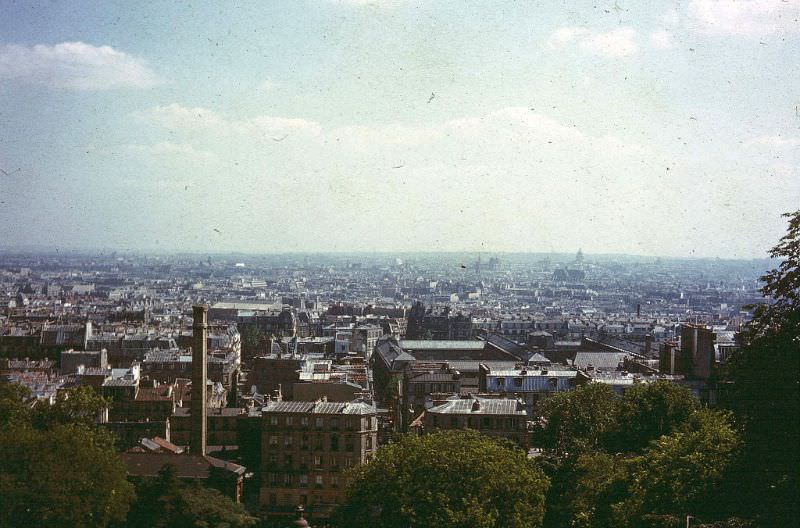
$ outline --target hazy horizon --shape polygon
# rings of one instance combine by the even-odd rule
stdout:
[[[360,256],[395,258],[408,257],[459,256],[480,257],[486,260],[493,257],[517,257],[556,258],[560,262],[573,261],[577,252],[559,251],[484,251],[452,250],[442,251],[428,250],[406,251],[370,250],[354,251],[341,250],[333,251],[306,251],[302,250],[282,251],[218,251],[199,249],[170,250],[166,248],[67,247],[53,248],[41,246],[30,246],[4,247],[0,246],[0,255],[45,255],[108,256],[115,253],[117,256],[158,257],[206,256],[211,257],[264,257],[297,256],[339,257]],[[617,258],[635,260],[662,259],[673,261],[715,261],[748,262],[770,262],[778,260],[766,255],[761,257],[735,258],[716,256],[705,256],[655,255],[599,252],[595,253],[583,252],[586,261],[590,262],[594,259],[607,260]]]
[[[567,253],[622,254],[669,258],[763,259],[786,230],[782,213],[800,208],[800,3],[796,1],[581,2],[569,7],[496,0],[475,5],[433,0],[299,0],[294,2],[183,5],[162,1],[143,4],[89,1],[4,3],[0,33],[0,248],[31,246],[59,249],[105,247],[112,251],[276,254],[359,252]]]

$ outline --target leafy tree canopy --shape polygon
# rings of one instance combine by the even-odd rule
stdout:
[[[658,381],[653,383],[637,384],[628,389],[619,403],[618,426],[611,443],[615,452],[637,452],[646,447],[650,441],[671,433],[678,427],[684,424],[691,414],[700,407],[700,402],[688,389],[668,381]]]
[[[705,409],[694,412],[687,422],[671,435],[654,440],[641,456],[631,460],[629,497],[619,508],[619,525],[637,526],[636,521],[649,515],[691,513],[695,515],[715,517],[722,513],[717,511],[716,492],[723,481],[740,445],[739,437],[732,424],[732,418],[729,413]]]
[[[3,505],[0,509],[0,526],[79,527],[103,527],[112,522],[124,519],[133,496],[133,486],[126,480],[126,468],[114,451],[112,437],[107,432],[78,424],[58,424],[47,430],[37,430],[25,424],[13,426],[0,431],[0,495]]]
[[[182,483],[178,480],[173,466],[167,465],[161,470],[157,479],[141,483],[137,491],[138,496],[127,518],[127,526],[145,526],[155,528],[243,528],[254,526],[257,519],[249,515],[241,505],[237,504],[217,490],[205,488],[199,485]]]
[[[473,431],[446,431],[423,436],[405,436],[399,442],[382,447],[372,461],[353,470],[345,501],[336,513],[342,526],[402,528],[445,526],[452,528],[531,528],[540,526],[544,512],[545,493],[549,484],[542,470],[521,451],[509,443],[497,441]]]
[[[607,435],[616,429],[618,422],[618,403],[611,388],[603,384],[593,383],[577,387],[574,391],[558,393],[542,401],[539,405],[539,413],[544,419],[538,435],[541,446],[552,450],[557,454],[575,454],[596,449],[602,445]]]
[[[769,254],[781,260],[780,265],[762,277],[763,285],[761,291],[768,301],[753,307],[753,319],[739,335],[742,348],[729,359],[726,375],[730,388],[724,402],[744,425],[744,446],[736,468],[737,485],[731,487],[732,503],[741,515],[754,516],[765,525],[800,525],[800,433],[800,210],[784,215],[789,219],[787,232]]]
[[[32,420],[34,426],[41,429],[49,428],[59,424],[80,424],[90,427],[96,426],[101,413],[109,407],[110,402],[98,394],[93,387],[81,386],[65,391],[58,392],[56,402],[52,405],[37,405],[34,409]]]
[[[30,391],[25,387],[15,383],[10,383],[0,378],[0,428],[9,427],[16,424],[29,422],[30,416],[30,408],[26,403],[30,397]]]

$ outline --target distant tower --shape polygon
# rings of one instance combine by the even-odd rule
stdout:
[[[207,411],[206,390],[207,368],[207,320],[208,306],[202,305],[193,307],[192,373],[191,419],[190,454],[204,456],[206,452],[207,428]]]
[[[580,250],[580,247],[576,255],[575,262],[580,265],[581,264],[583,264],[584,260],[584,256],[581,248]]]

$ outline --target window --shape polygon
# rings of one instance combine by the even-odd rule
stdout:
[[[332,488],[338,488],[339,482],[339,477],[337,476],[334,476],[330,477],[330,484]]]
[[[323,459],[321,455],[315,455],[314,458],[314,463],[316,467],[320,467],[322,465]]]
[[[457,428],[458,426],[458,418],[456,417],[451,417],[451,425],[450,423],[451,428]]]
[[[269,438],[269,445],[272,446],[277,446],[278,444],[279,437],[276,435],[271,435]]]
[[[323,485],[323,476],[321,475],[317,475],[315,478],[315,485],[317,488],[321,488]]]
[[[330,425],[332,429],[338,429],[339,425],[339,421],[338,418],[332,418],[331,421]]]
[[[274,426],[278,425],[278,417],[276,416],[271,416],[270,419],[270,425]]]
[[[501,377],[497,378],[496,379],[496,383],[498,387],[504,387],[505,385],[505,379]]]
[[[514,383],[515,387],[522,387],[523,385],[523,378],[519,377],[514,379]]]
[[[315,427],[319,429],[320,429],[323,427],[324,423],[324,419],[320,417],[317,417],[315,420]]]
[[[308,450],[309,448],[309,438],[307,434],[303,434],[301,438],[301,449],[304,450]]]
[[[330,438],[330,450],[333,451],[338,451],[339,449],[339,439],[338,435],[332,435]]]
[[[371,436],[367,436],[366,439],[366,449],[372,449],[372,438]]]
[[[303,505],[307,505],[308,501],[308,499],[307,495],[300,495],[300,503]]]
[[[301,474],[299,477],[299,486],[302,487],[307,487],[308,485],[308,475],[306,474]]]
[[[286,426],[290,426],[293,425],[293,417],[289,416],[290,417],[286,417],[285,422]]]
[[[278,485],[278,473],[269,473],[269,484],[274,487]]]
[[[291,467],[293,462],[293,459],[291,454],[288,454],[284,456],[284,465],[288,467]]]
[[[269,458],[269,463],[275,465],[273,464],[277,464],[277,454],[275,453],[270,453]]]
[[[276,506],[277,504],[277,498],[276,494],[272,493],[270,493],[269,496],[269,505],[272,506]]]
[[[309,421],[308,417],[303,416],[302,418],[301,416],[300,422],[301,426],[307,427],[309,425]]]
[[[288,435],[284,437],[284,445],[286,448],[290,448],[292,445],[292,441],[293,439],[292,435]]]

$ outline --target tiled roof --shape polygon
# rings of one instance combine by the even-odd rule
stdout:
[[[523,407],[517,400],[511,399],[504,399],[467,398],[463,399],[450,400],[440,405],[428,409],[428,414],[461,414],[484,415],[514,415],[525,416],[526,412]]]
[[[268,402],[263,409],[263,413],[300,413],[323,414],[337,414],[360,415],[372,414],[376,412],[375,407],[361,402],[311,402],[289,401],[283,401],[279,402]]]
[[[590,364],[596,369],[600,368],[605,369],[616,370],[619,366],[629,354],[620,352],[577,352],[574,361],[574,365],[581,369],[586,369]]]
[[[432,350],[448,350],[452,349],[461,350],[481,350],[485,348],[487,342],[479,340],[400,340],[399,345],[402,349],[416,350],[421,350],[425,349]]]
[[[215,467],[225,469],[236,474],[243,474],[245,469],[243,466],[208,456],[166,453],[149,453],[127,452],[121,454],[122,459],[126,466],[129,475],[141,477],[155,477],[164,466],[170,464],[175,466],[178,478],[192,478],[205,479],[209,477],[210,468]]]

